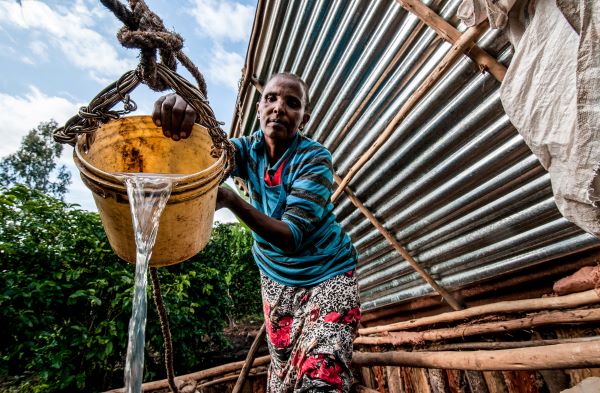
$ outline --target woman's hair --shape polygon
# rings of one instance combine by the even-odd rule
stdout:
[[[283,77],[292,79],[298,82],[301,86],[303,90],[304,96],[304,100],[303,104],[304,104],[306,113],[310,113],[311,109],[308,89],[309,90],[307,83],[297,75],[292,73],[286,72],[276,73],[271,75],[267,81],[267,83],[276,77]]]

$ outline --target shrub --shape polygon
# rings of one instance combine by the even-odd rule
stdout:
[[[0,312],[1,319],[0,372],[4,381],[3,390],[12,389],[35,392],[66,391],[98,391],[122,386],[123,370],[127,341],[127,328],[131,314],[134,266],[119,259],[110,248],[97,214],[84,211],[21,185],[8,189],[0,189]],[[211,240],[203,252],[181,264],[159,270],[163,297],[168,313],[174,348],[176,373],[181,374],[202,369],[203,354],[226,344],[220,332],[226,322],[250,314],[260,314],[260,292],[258,274],[250,253],[251,238],[248,230],[238,224],[218,224],[214,229]],[[145,380],[165,378],[162,356],[163,342],[149,287],[148,323],[146,330],[146,355]]]

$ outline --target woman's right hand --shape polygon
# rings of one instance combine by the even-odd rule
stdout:
[[[155,103],[152,118],[153,122],[159,127],[161,127],[165,136],[176,141],[187,138],[191,133],[193,125],[196,120],[196,111],[180,96],[174,93],[159,98]]]

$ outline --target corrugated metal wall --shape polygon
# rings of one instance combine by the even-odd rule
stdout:
[[[357,174],[349,185],[357,196],[445,289],[453,290],[569,254],[599,246],[599,241],[562,218],[553,201],[549,177],[529,150],[504,113],[499,96],[500,83],[488,74],[482,74],[470,59],[463,56],[417,105],[397,128],[384,146]],[[308,82],[313,106],[312,117],[305,131],[332,151],[336,172],[343,177],[361,154],[367,150],[410,96],[439,63],[451,46],[393,0],[361,0],[285,1],[267,0],[264,5],[256,43],[250,50],[256,75],[263,83],[272,72],[287,71],[297,73]],[[403,259],[346,197],[342,196],[335,207],[338,219],[351,235],[360,253],[359,270],[363,309],[368,310],[429,295],[434,291]],[[241,126],[235,135],[248,134],[258,128],[254,106],[259,97],[254,88],[246,88],[238,99]],[[512,51],[505,38],[496,30],[482,36],[477,44],[504,64],[509,64]],[[460,30],[464,29],[454,15],[461,0],[424,2]]]

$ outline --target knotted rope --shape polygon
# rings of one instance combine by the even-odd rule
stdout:
[[[80,108],[79,113],[67,121],[64,126],[57,129],[53,137],[59,142],[75,145],[80,134],[87,134],[89,143],[93,138],[93,134],[100,125],[136,109],[136,104],[129,98],[129,93],[141,83],[148,85],[152,90],[161,91],[170,88],[185,99],[197,114],[196,122],[207,129],[213,142],[212,157],[218,157],[225,151],[226,157],[225,179],[233,167],[234,146],[227,138],[225,133],[221,128],[221,123],[217,121],[206,97],[206,83],[204,77],[188,57],[181,50],[184,41],[179,34],[167,31],[161,19],[149,9],[143,0],[129,0],[130,10],[118,0],[99,0],[125,24],[117,33],[117,37],[124,47],[140,49],[140,63],[136,70],[127,72],[118,80],[99,93],[87,107]],[[198,84],[198,88],[176,73],[177,60],[182,63],[194,77]],[[116,111],[111,109],[118,102],[123,102],[124,106],[123,110]],[[160,62],[156,63],[157,51],[160,55]]]
[[[161,18],[151,11],[143,0],[129,0],[131,11],[117,0],[100,0],[102,4],[112,11],[124,24],[117,34],[118,41],[126,48],[136,48],[141,50],[140,57],[141,72],[144,83],[154,90],[163,91],[168,87],[157,74],[156,62],[157,56],[155,52],[159,51],[161,64],[176,72],[176,59],[181,62],[197,81],[198,86],[204,97],[207,96],[206,82],[198,69],[192,62],[181,50],[183,46],[183,38],[175,32],[167,31]]]

